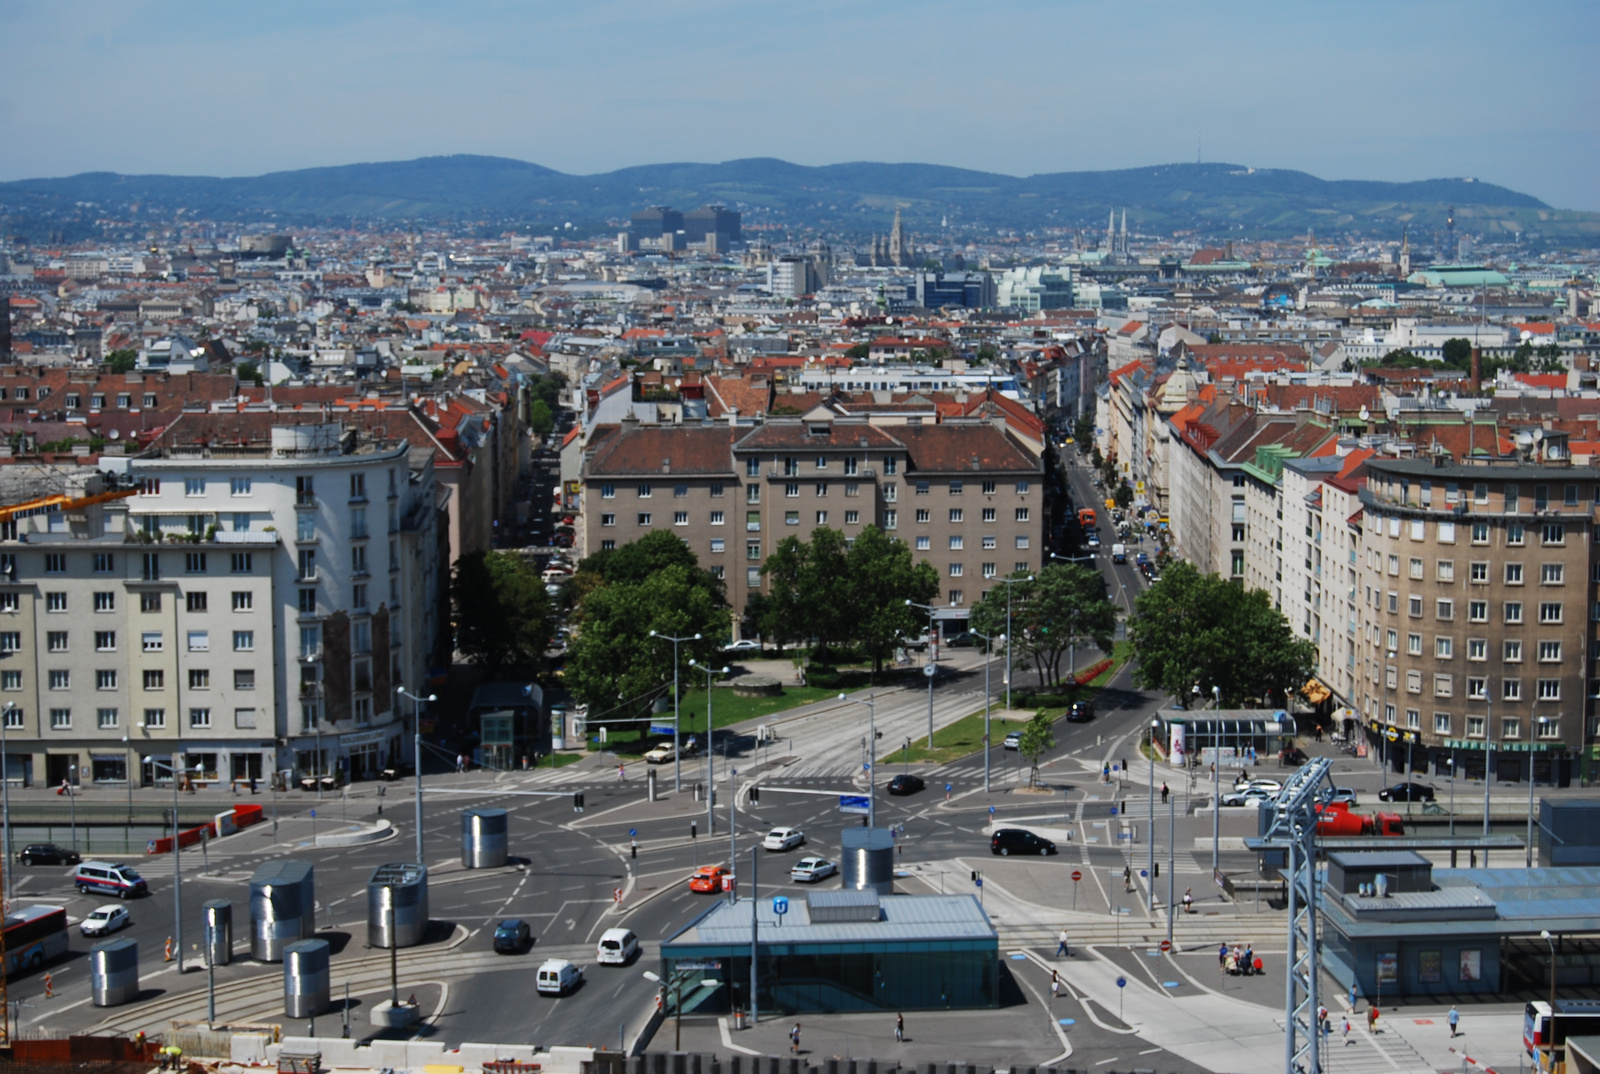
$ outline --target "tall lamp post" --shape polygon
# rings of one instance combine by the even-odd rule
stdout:
[[[1547,930],[1542,930],[1540,935],[1547,943],[1550,953],[1550,973],[1549,1002],[1552,1020],[1555,1014],[1556,966],[1556,954],[1552,934]]]
[[[181,733],[175,738],[170,759],[173,790],[173,853],[175,914],[173,935],[177,957],[177,972],[181,975],[184,971],[183,965],[181,873],[181,857],[179,811],[179,790]]]
[[[1485,750],[1484,795],[1482,829],[1482,835],[1486,837],[1490,834],[1491,823],[1490,819],[1491,799],[1490,793],[1491,781],[1491,771],[1493,755],[1492,746],[1492,699],[1493,689],[1491,680],[1486,679],[1485,686],[1486,713],[1485,720]],[[1485,862],[1489,852],[1485,849]]]
[[[409,691],[402,685],[396,690],[400,695],[413,701],[414,725],[415,799],[415,847],[417,864],[424,865],[423,836],[422,763],[420,727],[420,718],[423,705],[437,700],[436,695],[430,694],[424,697]]]
[[[1008,712],[1011,707],[1011,682],[1013,670],[1013,663],[1010,657],[1010,639],[1015,637],[1012,627],[1012,597],[1014,584],[1031,583],[1035,580],[1033,575],[1029,575],[1024,578],[1018,579],[999,579],[1007,588],[1007,627],[1005,635],[1006,641],[1007,668],[1006,675],[1006,705]]]
[[[713,720],[712,683],[714,676],[729,674],[731,669],[727,666],[716,668],[700,664],[691,658],[690,666],[705,672],[707,677],[707,724],[706,747],[706,773],[707,835],[715,834],[714,793],[714,753],[713,742],[714,724]],[[736,862],[730,862],[730,868],[736,867]]]
[[[1218,715],[1213,722],[1213,799],[1212,817],[1213,821],[1213,844],[1212,863],[1214,881],[1219,870],[1220,810],[1220,712],[1221,708],[1220,685],[1214,685],[1212,690]]]
[[[870,696],[865,699],[853,699],[842,693],[838,699],[865,705],[869,710],[869,729],[868,794],[869,802],[868,823],[869,829],[875,828],[875,779],[876,775],[875,752],[876,735],[875,728],[875,698]]]
[[[1150,727],[1148,748],[1149,754],[1148,761],[1149,823],[1147,833],[1148,861],[1146,874],[1149,887],[1148,908],[1153,912],[1155,901],[1154,874],[1154,788],[1153,783],[1155,763],[1155,738],[1160,726],[1159,719],[1153,719]]]
[[[673,695],[674,713],[673,750],[674,764],[674,792],[681,791],[681,760],[679,715],[680,705],[678,645],[683,642],[702,640],[702,635],[698,633],[690,637],[681,638],[668,636],[651,629],[649,636],[672,642],[673,646],[674,678],[674,691]],[[708,752],[710,735],[708,724]]]
[[[990,681],[994,643],[1007,641],[1006,634],[992,637],[973,631],[973,635],[986,642],[984,730],[983,740],[984,754],[984,788],[986,793],[990,792],[991,772],[990,708],[991,702],[991,694]]]
[[[932,750],[934,743],[934,701],[933,692],[934,674],[932,670],[936,661],[936,622],[935,618],[936,608],[931,605],[919,604],[908,599],[904,602],[907,606],[929,611],[929,629],[928,633],[929,659],[928,670],[924,673],[928,683],[928,748]]]
[[[0,825],[0,832],[3,836],[4,870],[8,902],[15,900],[14,873],[11,850],[11,817],[9,807],[9,765],[5,733],[14,712],[21,712],[17,705],[8,701],[0,711],[0,808],[4,814],[3,821]]]

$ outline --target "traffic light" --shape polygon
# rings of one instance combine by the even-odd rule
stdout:
[[[583,792],[575,792],[573,796],[573,807],[575,812],[583,812],[584,808],[584,796]]]
[[[978,878],[978,874],[976,870],[971,870],[971,880],[975,882]]]
[[[749,793],[749,800],[751,804],[759,804],[759,785],[751,785]]]

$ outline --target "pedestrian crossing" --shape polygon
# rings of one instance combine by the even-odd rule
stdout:
[[[1322,1071],[1326,1074],[1431,1074],[1436,1068],[1399,1033],[1385,1029],[1380,1018],[1377,1034],[1368,1033],[1364,1015],[1350,1017],[1351,1030],[1347,1038],[1342,1031],[1344,1014],[1336,1012],[1331,1015],[1332,1032],[1324,1036],[1327,1045],[1321,1049]],[[1281,1032],[1284,1025],[1282,1017],[1274,1019]]]

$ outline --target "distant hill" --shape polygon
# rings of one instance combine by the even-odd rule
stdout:
[[[514,226],[548,230],[569,222],[586,233],[600,231],[645,205],[666,204],[685,209],[716,201],[744,210],[746,224],[853,236],[884,231],[898,206],[912,230],[924,234],[981,230],[1102,229],[1110,209],[1127,210],[1131,228],[1164,234],[1188,228],[1212,236],[1363,232],[1381,236],[1440,228],[1451,204],[1464,231],[1538,231],[1549,237],[1600,233],[1600,214],[1555,210],[1529,195],[1468,179],[1439,179],[1402,183],[1324,180],[1302,172],[1221,164],[1178,164],[1112,171],[1058,173],[1019,177],[933,165],[862,162],[810,167],[767,158],[638,166],[598,175],[578,176],[507,158],[460,155],[298,170],[235,178],[94,173],[0,183],[0,221],[9,233],[43,231],[71,237],[178,217],[282,224],[447,222],[492,233]]]

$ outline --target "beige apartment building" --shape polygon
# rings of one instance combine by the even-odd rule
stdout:
[[[871,524],[910,544],[914,558],[931,562],[941,576],[941,616],[963,620],[997,577],[1040,567],[1046,518],[1042,463],[995,420],[955,419],[937,424],[911,422],[887,428],[853,418],[814,419],[776,417],[757,424],[649,425],[630,420],[595,429],[581,468],[584,553],[622,546],[666,526],[690,544],[701,564],[726,582],[729,604],[737,615],[763,586],[762,565],[778,543],[791,535],[807,541],[814,530],[827,525],[851,539]]]
[[[1466,775],[1483,775],[1485,755],[1493,753],[1498,780],[1525,778],[1531,765],[1538,780],[1571,778],[1580,756],[1592,756],[1595,733],[1589,668],[1595,563],[1595,511],[1600,499],[1600,472],[1572,468],[1558,448],[1539,458],[1451,461],[1448,457],[1368,460],[1361,499],[1363,540],[1358,556],[1360,632],[1353,703],[1374,747],[1384,743],[1392,769],[1403,770],[1409,745],[1414,768],[1443,775],[1453,755]]]

